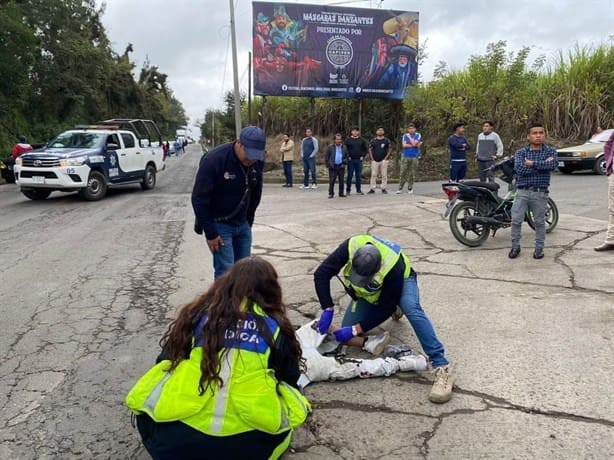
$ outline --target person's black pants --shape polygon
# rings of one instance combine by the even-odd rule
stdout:
[[[344,195],[344,176],[345,168],[340,165],[333,168],[329,168],[329,196],[334,196],[334,189],[335,183],[338,178],[339,181],[339,196]]]
[[[136,417],[137,421],[137,426],[145,447],[154,460],[216,460],[224,458],[236,460],[253,460],[268,459],[278,445],[282,443],[288,434],[287,432],[275,435],[257,431],[251,431],[235,435],[219,437],[207,435],[181,422],[172,422],[158,423],[154,421],[146,414],[141,414]]]

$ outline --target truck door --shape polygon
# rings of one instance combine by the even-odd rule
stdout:
[[[130,161],[122,145],[120,138],[117,134],[113,133],[108,135],[105,144],[106,154],[109,158],[110,169],[109,170],[109,177],[113,182],[124,180],[130,174],[131,168]],[[114,148],[108,148],[111,144]]]
[[[130,166],[130,175],[133,176],[141,174],[145,168],[145,156],[143,153],[143,149],[137,144],[135,136],[129,132],[122,132],[121,135],[124,146],[124,150]]]

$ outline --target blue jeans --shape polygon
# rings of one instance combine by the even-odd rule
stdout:
[[[347,183],[346,187],[346,191],[349,193],[351,189],[352,182],[352,178],[355,174],[356,182],[356,191],[357,193],[361,192],[361,178],[363,166],[363,161],[360,159],[351,159],[348,164]]]
[[[293,161],[283,161],[283,167],[285,178],[285,184],[290,186],[293,185],[293,181],[292,170]]]
[[[251,228],[247,222],[238,225],[216,222],[216,227],[219,234],[223,241],[223,244],[217,252],[213,252],[214,274],[215,280],[229,270],[236,261],[251,255],[251,251],[252,235]]]
[[[416,273],[412,273],[410,277],[405,279],[400,299],[399,306],[409,321],[424,351],[427,355],[433,367],[445,366],[449,363],[444,354],[444,347],[437,337],[432,324],[420,305]],[[378,325],[390,317],[396,309],[396,305],[385,306],[372,304],[360,298],[357,302],[352,301],[346,310],[342,323],[343,327],[360,323],[362,319],[368,316],[374,321],[379,321]]]
[[[467,161],[451,161],[450,166],[450,181],[459,181],[464,179],[466,174],[467,168]]]
[[[309,175],[311,172],[312,184],[317,184],[316,175],[316,163],[315,158],[303,158],[304,178],[304,182],[303,184],[305,187],[309,185]]]

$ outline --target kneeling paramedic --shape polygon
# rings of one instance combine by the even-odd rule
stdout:
[[[278,459],[289,446],[293,430],[304,422],[311,410],[309,403],[299,390],[298,381],[302,364],[300,345],[288,318],[276,272],[270,263],[259,257],[248,257],[240,260],[204,294],[182,308],[162,340],[163,350],[158,363],[141,377],[126,397],[126,403],[136,416],[137,425],[145,447],[155,460],[197,460],[226,458],[236,460]]]
[[[323,310],[317,326],[320,333],[324,334],[329,331],[334,313],[334,308],[330,288],[330,280],[336,275],[352,299],[342,320],[342,327],[333,331],[337,340],[348,345],[358,346],[371,353],[376,355],[381,353],[389,340],[388,332],[380,336],[364,336],[364,333],[376,327],[392,316],[398,306],[407,317],[416,335],[434,370],[435,380],[429,395],[429,400],[436,403],[445,403],[451,398],[453,383],[448,361],[444,354],[444,347],[437,337],[430,321],[420,305],[416,273],[411,267],[410,260],[401,250],[398,244],[379,238],[368,235],[357,235],[346,240],[320,264],[314,274],[315,287],[321,307]],[[342,279],[337,275],[340,271],[344,272]]]

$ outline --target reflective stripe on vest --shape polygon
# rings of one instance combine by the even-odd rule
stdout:
[[[411,265],[409,259],[403,254],[399,245],[390,241],[368,235],[359,235],[350,238],[348,245],[349,258],[344,270],[344,275],[343,284],[351,289],[361,298],[372,304],[377,303],[380,295],[384,279],[396,264],[401,256],[405,263],[405,267],[404,278],[408,278],[411,271]],[[379,250],[382,260],[381,266],[379,270],[373,277],[369,285],[362,287],[352,284],[349,280],[352,265],[352,261],[356,251],[367,244],[372,244]]]
[[[233,362],[237,351],[236,349],[228,350],[228,354],[222,359],[219,376],[225,384],[219,389],[215,398],[215,403],[211,427],[211,433],[216,434],[220,433],[222,429],[228,398],[228,393],[230,388],[231,362]]]
[[[162,390],[165,384],[171,376],[171,372],[167,372],[163,378],[154,388],[145,401],[144,408],[148,409],[153,413],[160,397],[162,392]]]

